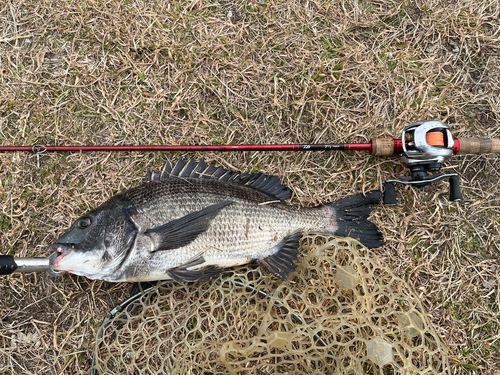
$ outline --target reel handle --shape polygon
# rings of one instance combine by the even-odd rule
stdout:
[[[500,139],[496,138],[462,138],[460,139],[455,139],[455,144],[454,149],[457,149],[457,151],[453,150],[455,154],[484,154],[491,153],[500,154]]]
[[[415,187],[420,188],[445,178],[449,178],[450,190],[450,201],[458,201],[462,200],[462,195],[460,189],[460,184],[458,175],[456,173],[446,174],[437,173],[418,180],[402,176],[399,177],[403,180],[389,180],[385,182],[383,200],[384,205],[397,205],[394,182],[405,185],[411,185]]]

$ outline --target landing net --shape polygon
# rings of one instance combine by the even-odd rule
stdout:
[[[242,267],[211,281],[189,284],[169,282],[160,283],[144,293],[136,301],[104,323],[96,340],[93,370],[95,374],[272,374],[280,373],[297,374],[449,374],[447,350],[423,311],[420,301],[403,281],[373,259],[373,254],[354,240],[318,234],[307,234],[301,241],[299,265],[286,284],[255,265]]]

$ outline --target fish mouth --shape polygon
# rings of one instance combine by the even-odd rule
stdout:
[[[48,256],[49,260],[49,266],[48,273],[52,276],[60,276],[64,274],[72,274],[86,277],[90,279],[95,279],[101,276],[98,272],[97,274],[84,272],[80,270],[71,269],[65,268],[69,265],[62,265],[61,263],[63,260],[67,262],[65,258],[70,257],[74,252],[75,248],[77,248],[77,244],[67,243],[54,243],[47,248],[47,251],[52,253]],[[74,263],[74,260],[68,263]]]
[[[60,267],[60,263],[71,251],[75,247],[68,244],[54,243],[47,248],[47,251],[51,253],[49,256],[50,264],[50,269],[55,273],[63,272],[65,271],[57,271]],[[65,272],[71,273],[67,271]]]

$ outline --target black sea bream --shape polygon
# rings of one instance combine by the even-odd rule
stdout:
[[[281,202],[291,196],[291,191],[276,178],[258,173],[240,173],[207,165],[204,161],[197,163],[192,159],[187,163],[181,159],[174,165],[168,161],[161,172],[148,173],[144,184],[115,195],[101,205],[77,219],[67,232],[47,249],[56,252],[51,258],[51,269],[56,272],[62,272],[115,282],[128,281],[132,282],[171,279],[178,281],[193,281],[210,279],[226,268],[256,261],[269,270],[284,279],[295,269],[299,241],[304,230],[311,230],[355,238],[368,247],[380,247],[384,240],[376,226],[367,219],[371,211],[370,206],[378,203],[381,192],[373,191],[365,195],[354,195],[323,206],[308,208],[294,207]]]

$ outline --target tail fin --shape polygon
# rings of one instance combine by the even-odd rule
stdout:
[[[367,220],[372,210],[370,206],[378,204],[381,196],[381,192],[377,190],[369,191],[365,196],[361,194],[354,195],[335,201],[328,205],[335,210],[336,223],[338,228],[335,232],[336,235],[353,238],[357,240],[367,247],[372,248],[381,247],[384,243],[383,236],[375,224]]]

